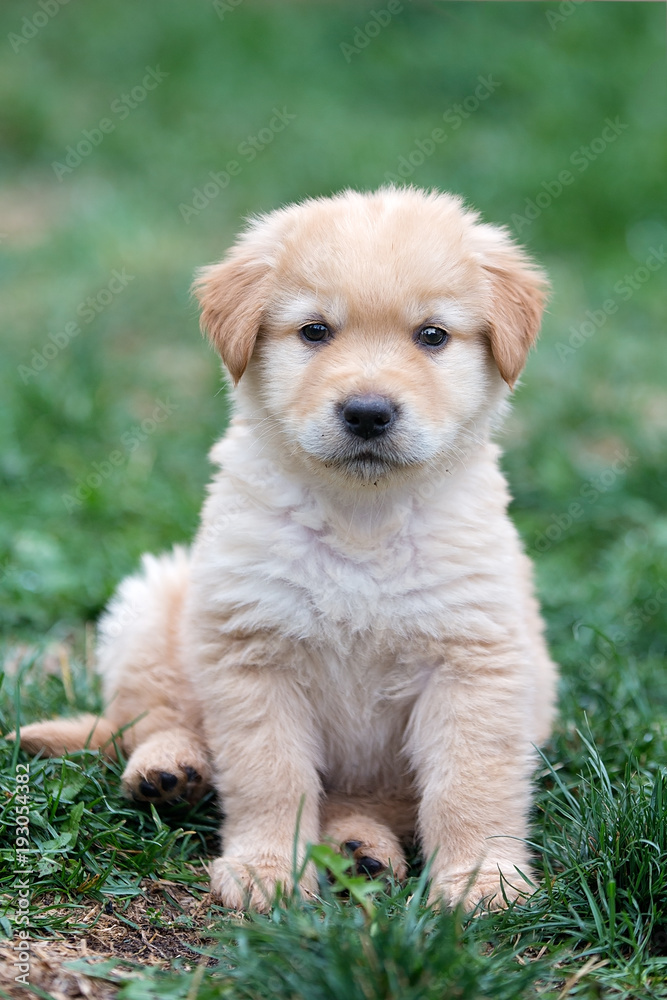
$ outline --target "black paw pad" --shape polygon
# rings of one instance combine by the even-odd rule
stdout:
[[[356,864],[357,873],[361,875],[366,875],[372,877],[383,871],[385,866],[378,860],[369,856],[364,856],[357,859]]]
[[[193,782],[196,783],[201,782],[201,775],[192,767],[187,765],[183,768],[186,774],[189,782]]]
[[[144,797],[148,798],[158,798],[161,794],[155,785],[145,779],[142,779],[139,785],[139,790]]]
[[[168,792],[172,790],[176,787],[178,780],[177,776],[169,772],[160,772],[160,783],[163,791]]]

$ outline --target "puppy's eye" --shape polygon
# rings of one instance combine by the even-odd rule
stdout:
[[[449,334],[441,328],[434,326],[426,326],[419,331],[416,338],[419,343],[429,347],[439,347],[444,345],[449,339]]]
[[[300,332],[303,339],[312,343],[325,341],[329,339],[331,335],[329,328],[324,323],[310,323],[301,328]]]

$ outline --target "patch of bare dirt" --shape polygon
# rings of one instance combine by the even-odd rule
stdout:
[[[134,898],[127,907],[122,903],[90,901],[90,908],[77,918],[77,925],[69,934],[32,940],[29,944],[29,986],[22,985],[14,979],[21,972],[15,967],[18,957],[12,941],[0,942],[0,995],[15,1000],[35,999],[37,987],[55,1000],[113,1000],[120,987],[109,980],[115,978],[111,971],[108,979],[101,979],[67,967],[68,963],[79,960],[93,964],[112,959],[131,964],[169,968],[174,959],[179,958],[185,967],[216,963],[201,956],[200,951],[210,939],[209,932],[214,925],[208,896],[197,898],[185,888],[165,880],[146,880],[142,885],[145,894]],[[52,909],[54,922],[59,915],[71,915],[71,910]]]

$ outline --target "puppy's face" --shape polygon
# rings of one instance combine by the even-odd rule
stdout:
[[[386,189],[371,196],[352,193],[299,205],[271,215],[255,224],[224,263],[205,270],[199,284],[204,322],[235,380],[242,378],[240,391],[256,405],[257,415],[278,427],[289,449],[317,464],[363,482],[375,481],[402,470],[433,466],[465,452],[519,374],[539,325],[543,280],[502,232],[481,224],[452,197]]]

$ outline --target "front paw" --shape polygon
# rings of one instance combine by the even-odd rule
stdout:
[[[290,893],[294,887],[292,859],[270,854],[264,854],[258,857],[224,856],[215,860],[209,867],[211,893],[227,908],[235,910],[255,909],[260,912],[268,912],[275,900],[279,885],[283,893]],[[317,878],[313,865],[308,865],[299,882],[299,887],[306,896],[317,893]]]
[[[137,802],[151,802],[157,805],[169,803],[181,798],[194,805],[210,787],[210,766],[206,750],[194,736],[180,732],[165,731],[154,734],[132,752],[122,777],[122,788],[125,795]]]
[[[518,900],[524,900],[535,891],[535,887],[525,876],[531,877],[531,873],[522,865],[521,869],[526,875],[520,874],[516,867],[505,863],[492,866],[487,862],[481,869],[462,872],[440,873],[433,878],[429,901],[437,905],[442,903],[452,908],[460,904],[467,913],[477,908],[491,910],[501,909]]]

